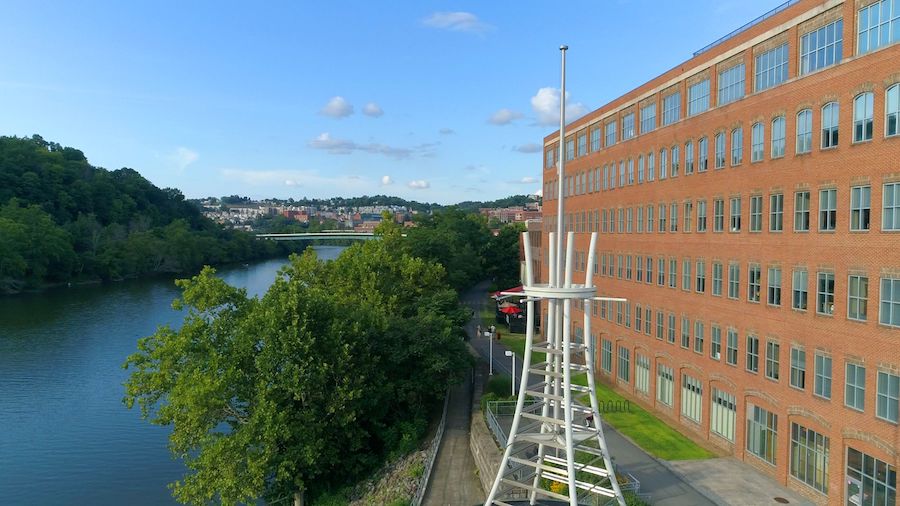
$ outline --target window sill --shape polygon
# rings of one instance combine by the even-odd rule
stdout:
[[[855,140],[851,142],[851,146],[855,146],[868,144],[873,142],[873,139],[865,139],[861,140]]]
[[[839,145],[837,144],[830,146],[821,146],[820,149],[821,152],[825,152],[832,151],[837,149]]]

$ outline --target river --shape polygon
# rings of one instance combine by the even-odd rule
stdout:
[[[155,426],[140,418],[139,408],[125,409],[122,400],[127,372],[121,367],[128,355],[136,351],[137,339],[153,333],[159,324],[179,325],[184,313],[174,311],[169,304],[179,293],[170,279],[155,279],[79,287],[0,298],[0,504],[26,505],[61,504],[110,504],[153,505],[176,504],[166,486],[187,471],[181,462],[172,460],[167,448],[168,428]],[[266,291],[287,259],[277,259],[219,272],[230,285],[247,288],[249,295],[260,295]],[[320,258],[334,259],[344,247],[316,246]]]

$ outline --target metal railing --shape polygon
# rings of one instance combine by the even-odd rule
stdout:
[[[486,407],[485,416],[488,427],[491,431],[500,448],[505,448],[508,442],[508,436],[499,420],[499,417],[511,417],[515,415],[516,401],[488,401]],[[529,412],[535,407],[541,407],[541,401],[530,401],[523,407],[523,411]]]
[[[436,458],[441,443],[445,428],[450,394],[449,389],[445,398],[441,420],[437,429],[436,434],[429,447],[423,474],[420,479],[415,497],[411,500],[411,506],[420,506],[424,500],[424,496],[427,490],[428,483]]]
[[[800,0],[789,0],[731,32],[708,45],[693,53],[694,58],[695,57],[707,51],[717,45],[733,37],[759,23],[777,14],[798,3]]]

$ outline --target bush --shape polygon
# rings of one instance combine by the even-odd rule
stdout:
[[[496,397],[501,398],[509,397],[511,390],[511,377],[506,375],[494,375],[489,378],[484,390],[485,394],[490,393],[494,394]]]

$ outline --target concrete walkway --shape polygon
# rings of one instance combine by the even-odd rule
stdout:
[[[787,489],[752,467],[730,457],[691,461],[674,461],[665,463],[684,479],[688,481],[705,495],[713,499],[716,503],[737,506],[759,506],[785,504],[806,506],[815,504],[795,492]],[[786,499],[788,503],[776,500],[776,498]]]
[[[423,502],[427,506],[470,506],[484,503],[485,497],[480,482],[476,476],[476,466],[469,447],[469,430],[471,415],[472,396],[471,383],[467,381],[451,390],[445,431]],[[475,316],[468,326],[468,335],[473,336],[481,308],[485,304],[486,282],[478,285],[463,296],[463,302],[475,311]]]

